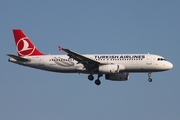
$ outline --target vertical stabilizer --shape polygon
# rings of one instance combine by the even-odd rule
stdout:
[[[18,29],[14,29],[13,32],[16,45],[16,49],[17,49],[18,56],[32,56],[43,55],[35,46],[30,40],[23,32],[22,30]]]

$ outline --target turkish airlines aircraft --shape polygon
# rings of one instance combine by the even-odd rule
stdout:
[[[22,31],[23,30],[14,29],[13,32],[15,40],[17,53],[18,53],[18,56],[10,54],[6,54],[11,58],[9,58],[9,62],[11,62],[25,66],[48,71],[64,73],[80,73],[89,74],[88,79],[92,81],[94,78],[93,74],[97,74],[97,78],[95,81],[96,86],[101,84],[101,82],[99,78],[104,75],[107,80],[118,81],[125,81],[129,79],[129,73],[132,72],[144,72],[148,73],[148,81],[152,83],[151,74],[152,72],[156,72],[165,71],[170,69],[173,67],[172,63],[171,63],[167,61],[162,57],[158,55],[148,54],[89,54],[83,55],[68,49],[63,48],[59,46],[59,50],[61,50],[67,53],[67,55],[46,55],[40,52],[34,45],[30,40]]]

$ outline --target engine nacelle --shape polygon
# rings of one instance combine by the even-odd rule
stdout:
[[[122,73],[108,74],[105,75],[105,77],[107,80],[118,81],[127,81],[129,78],[129,73],[124,72]]]
[[[110,64],[106,65],[103,65],[99,66],[99,72],[103,74],[115,73],[119,73],[120,71],[125,69],[125,67],[123,65],[119,64],[120,65],[116,64]]]
[[[109,73],[118,73],[119,71],[119,66],[114,64],[111,64],[107,65],[103,65],[99,66],[99,72],[104,74]]]

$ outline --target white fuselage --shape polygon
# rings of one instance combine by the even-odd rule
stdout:
[[[103,63],[112,64],[116,64],[120,65],[120,72],[155,72],[168,70],[172,68],[173,66],[170,62],[166,61],[163,57],[157,55],[149,54],[92,54],[87,55],[82,55],[96,61]],[[44,70],[56,72],[69,73],[89,73],[84,67],[81,63],[79,63],[75,60],[71,59],[66,55],[42,55],[38,56],[26,56],[22,57],[31,61],[25,62],[21,62],[16,60],[12,58],[9,59],[10,62],[16,63],[22,65],[31,67]],[[94,71],[93,75],[98,73]]]
[[[37,49],[30,39],[26,36],[22,30],[18,29],[13,29],[14,38],[18,55],[8,54],[6,55],[10,57],[9,60],[11,62],[25,66],[43,70],[62,73],[82,73],[89,74],[87,78],[91,81],[94,80],[94,75],[97,74],[97,79],[94,81],[96,85],[100,85],[101,83],[100,79],[98,79],[104,75],[106,80],[119,81],[125,81],[129,79],[129,73],[132,72],[147,72],[148,74],[148,81],[152,83],[151,74],[152,72],[156,72],[168,70],[172,68],[173,66],[170,62],[166,61],[163,57],[157,55],[149,54],[87,54],[83,55],[69,49],[58,46],[59,50],[61,50],[67,53],[67,55],[45,55]]]

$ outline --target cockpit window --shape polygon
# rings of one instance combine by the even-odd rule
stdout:
[[[163,58],[159,58],[156,60],[161,61],[165,61],[167,60]]]

